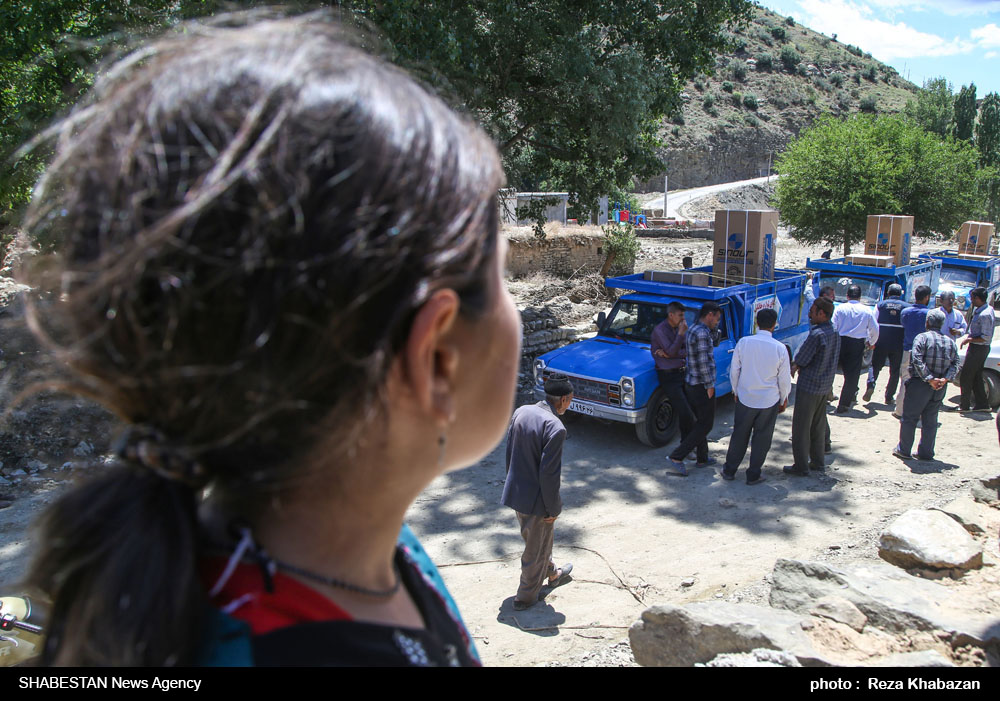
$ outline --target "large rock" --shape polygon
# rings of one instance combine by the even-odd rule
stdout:
[[[789,652],[803,666],[830,666],[815,649],[803,629],[806,618],[791,612],[751,605],[720,602],[701,602],[684,606],[660,605],[645,610],[639,620],[630,627],[629,636],[633,653],[637,662],[645,666],[691,666],[698,663],[706,663],[725,653],[749,653],[759,648]]]
[[[865,666],[874,667],[955,667],[952,662],[935,650],[923,650],[914,652],[898,653],[867,661]]]
[[[891,565],[876,563],[847,567],[839,567],[825,563],[778,559],[773,570],[770,603],[774,607],[807,614],[818,600],[827,596],[839,596],[851,602],[868,618],[868,624],[893,632],[904,632],[908,630],[944,631],[949,634],[953,645],[972,644],[982,647],[1000,645],[1000,610],[984,615],[984,608],[939,584],[914,577]]]
[[[969,534],[966,530],[953,519],[940,511],[915,509],[904,513],[881,534],[879,545],[879,556],[889,562],[905,568],[914,567],[928,567],[937,569],[956,568],[965,570],[982,567],[983,558],[982,548]]]
[[[971,493],[975,501],[995,506],[1000,504],[1000,475],[992,477],[982,478],[974,480],[971,489]]]
[[[983,507],[970,496],[962,496],[953,500],[943,507],[932,509],[944,513],[961,525],[971,534],[981,534],[985,532],[984,525],[987,519]]]
[[[703,665],[698,664],[694,666],[718,667],[803,667],[794,656],[786,652],[782,651],[758,648],[748,653],[726,653],[718,656]]]
[[[809,613],[845,624],[857,631],[862,632],[867,620],[866,616],[851,602],[839,596],[826,596],[817,601],[810,609]]]

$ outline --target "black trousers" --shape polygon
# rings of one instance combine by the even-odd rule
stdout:
[[[678,419],[680,432],[680,441],[684,440],[690,432],[695,422],[695,418],[684,391],[685,379],[685,370],[674,371],[657,369],[657,373],[660,386],[668,398]]]
[[[714,424],[715,404],[715,398],[708,396],[706,385],[690,385],[685,382],[684,391],[695,418],[694,424],[691,430],[670,455],[673,460],[683,460],[691,450],[695,448],[697,462],[702,463],[708,460],[708,451],[707,436],[711,431]]]
[[[825,466],[824,443],[828,429],[826,418],[826,394],[812,394],[796,391],[793,410],[792,443],[795,469],[801,472],[807,472],[809,468],[821,469]]]
[[[840,396],[839,407],[848,408],[856,400],[860,375],[865,347],[865,340],[841,336],[840,361],[844,377],[844,385]]]
[[[764,409],[751,408],[736,400],[734,424],[723,470],[727,475],[734,476],[743,460],[749,444],[750,450],[750,462],[746,477],[749,482],[760,477],[762,468],[772,443],[773,433],[778,413],[779,403]]]
[[[961,372],[960,384],[961,390],[960,408],[966,410],[970,408],[981,409],[989,409],[985,380],[983,375],[984,365],[989,353],[990,347],[985,344],[968,344],[966,355]]]
[[[884,396],[888,399],[895,396],[898,385],[903,354],[901,342],[896,344],[887,344],[877,343],[874,349],[872,364],[869,370],[867,382],[868,386],[874,386],[887,359],[889,364],[889,377]]]

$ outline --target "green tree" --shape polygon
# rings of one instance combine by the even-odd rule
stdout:
[[[16,158],[14,153],[58,114],[66,110],[92,82],[93,66],[108,51],[185,18],[210,13],[223,3],[218,0],[31,0],[4,0],[0,5],[0,159],[0,220],[26,202],[46,156],[45,151],[38,151]]]
[[[943,138],[948,135],[953,120],[954,110],[954,98],[952,88],[944,77],[940,77],[925,81],[923,88],[917,92],[915,99],[908,100],[904,108],[904,113],[923,128]]]
[[[954,100],[954,111],[952,133],[956,138],[968,141],[972,139],[977,113],[976,86],[973,82],[968,86],[963,86]]]
[[[975,128],[976,144],[979,154],[979,161],[985,172],[981,185],[987,204],[986,208],[989,221],[996,221],[1000,213],[1000,97],[996,92],[987,94],[983,101]]]
[[[726,24],[748,20],[752,5],[746,0],[531,0],[475,0],[459,3],[448,0],[346,0],[342,5],[361,15],[385,34],[393,61],[419,72],[478,120],[500,145],[509,184],[519,189],[537,189],[541,184],[572,192],[574,203],[587,208],[616,187],[626,187],[633,177],[647,178],[663,171],[659,150],[663,118],[679,111],[679,95],[687,80],[713,66],[714,54],[726,46]]]
[[[891,213],[913,215],[916,232],[923,234],[950,231],[981,210],[981,201],[975,187],[968,187],[979,179],[976,151],[966,142],[943,141],[908,120],[898,116],[855,115],[846,120],[826,117],[801,134],[778,159],[776,169],[781,176],[776,187],[776,204],[795,239],[810,243],[832,245],[849,254],[853,245],[864,240],[868,214]]]

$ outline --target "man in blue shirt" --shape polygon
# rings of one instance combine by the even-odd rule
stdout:
[[[879,327],[879,337],[875,346],[871,365],[869,369],[866,391],[863,396],[864,401],[869,401],[873,394],[878,377],[887,360],[889,365],[889,378],[885,393],[885,404],[893,403],[898,384],[903,354],[903,328],[900,314],[912,305],[902,300],[902,287],[894,283],[887,288],[887,297],[876,305],[876,316]]]
[[[926,317],[932,289],[926,285],[920,285],[915,289],[914,294],[915,304],[902,311],[900,316],[903,329],[903,356],[900,371],[900,385],[893,414],[897,418],[902,419],[906,386],[906,381],[910,376],[910,355],[914,339],[926,330]]]
[[[814,302],[808,314],[812,325],[809,335],[794,358],[790,371],[793,377],[798,373],[792,428],[792,442],[794,465],[784,467],[784,473],[800,476],[807,476],[810,469],[820,471],[824,469],[824,443],[826,424],[826,397],[831,391],[840,352],[840,337],[830,322],[834,310],[832,301],[822,297]]]
[[[719,342],[718,326],[721,320],[721,308],[716,302],[705,302],[700,310],[699,321],[686,332],[686,361],[687,365],[684,392],[695,417],[695,424],[667,459],[675,471],[685,477],[688,473],[683,461],[692,449],[696,450],[696,468],[716,464],[717,460],[708,455],[707,436],[714,425],[716,368],[713,350]]]

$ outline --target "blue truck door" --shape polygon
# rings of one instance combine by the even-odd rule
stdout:
[[[716,397],[728,393],[731,389],[729,376],[732,358],[736,343],[736,338],[739,334],[739,327],[734,317],[733,304],[725,302],[720,305],[723,313],[719,328],[722,333],[722,339],[714,351],[714,356],[716,364]]]

